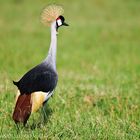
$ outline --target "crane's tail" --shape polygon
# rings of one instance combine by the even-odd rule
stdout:
[[[18,87],[19,86],[19,82],[12,81],[14,82],[12,83]]]
[[[24,95],[19,95],[19,96],[16,102],[15,108],[13,114],[13,119],[15,122],[16,123],[20,122],[24,124],[25,125],[27,121],[30,116],[32,108],[31,98],[31,94],[22,94]]]

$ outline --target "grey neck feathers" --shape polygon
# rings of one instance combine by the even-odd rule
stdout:
[[[50,66],[55,70],[56,70],[56,58],[57,44],[57,36],[56,25],[56,21],[54,21],[51,25],[51,41],[49,50],[48,55],[45,60],[45,64],[46,63]]]

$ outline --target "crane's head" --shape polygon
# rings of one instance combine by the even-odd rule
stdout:
[[[52,25],[50,24],[56,21],[56,29],[57,31],[59,27],[64,26],[69,26],[66,22],[65,24],[65,19],[62,15],[64,12],[63,8],[61,7],[63,6],[53,4],[48,6],[43,10],[43,11],[41,15],[41,19],[42,23],[49,26],[50,25]]]
[[[58,30],[59,27],[64,26],[69,26],[66,22],[65,24],[65,19],[61,14],[56,20],[56,29]]]

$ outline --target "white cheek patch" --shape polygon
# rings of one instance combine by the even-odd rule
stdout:
[[[62,24],[62,23],[61,19],[58,19],[57,22],[58,26],[61,26]]]

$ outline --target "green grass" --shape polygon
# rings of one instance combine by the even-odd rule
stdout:
[[[48,118],[44,121],[41,110],[32,115],[29,120],[26,128],[20,126],[18,130],[11,117],[15,103],[15,97],[16,87],[12,84],[12,80],[17,80],[28,70],[42,61],[47,54],[50,40],[50,35],[49,28],[46,28],[40,23],[39,18],[42,8],[47,4],[45,0],[39,1],[29,0],[0,0],[0,82],[0,139],[55,139],[70,139],[86,140],[90,139],[129,140],[136,140],[140,139],[140,38],[140,0],[93,0],[95,1],[75,0],[68,1],[60,0],[55,2],[64,5],[66,21],[71,25],[69,27],[60,29],[58,39],[57,68],[59,75],[59,82],[54,95],[46,107]]]

